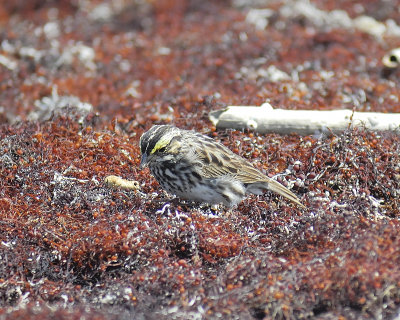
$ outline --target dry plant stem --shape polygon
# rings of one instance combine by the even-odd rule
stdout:
[[[382,58],[382,62],[385,67],[390,68],[396,68],[399,66],[400,60],[400,48],[397,48],[393,49],[383,56],[385,57]]]
[[[387,130],[395,130],[399,128],[400,122],[400,114],[389,113],[359,112],[354,112],[348,109],[340,110],[323,111],[311,110],[293,110],[273,109],[270,104],[265,103],[259,107],[255,106],[230,106],[224,109],[213,111],[210,114],[210,119],[216,127],[221,129],[230,128],[241,130],[246,129],[250,129],[260,133],[269,133],[271,132],[283,134],[297,133],[303,135],[315,134],[317,132],[330,132],[339,133],[350,127],[365,127],[372,130],[382,131]]]
[[[114,175],[110,175],[105,178],[104,181],[109,187],[116,188],[120,188],[130,190],[139,190],[140,186],[138,181],[130,181]]]

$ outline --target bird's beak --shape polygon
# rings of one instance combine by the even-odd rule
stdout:
[[[142,170],[145,166],[146,168],[147,162],[147,155],[145,154],[143,154],[141,158],[140,167],[138,167]]]

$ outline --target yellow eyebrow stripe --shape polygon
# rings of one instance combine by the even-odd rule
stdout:
[[[151,150],[150,154],[152,154],[156,152],[158,150],[166,146],[169,142],[169,140],[164,139],[160,139],[156,144],[152,150]]]

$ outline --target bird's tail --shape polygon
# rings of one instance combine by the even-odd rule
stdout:
[[[299,206],[303,208],[306,208],[300,201],[296,195],[284,186],[275,180],[270,179],[263,181],[262,182],[262,188],[260,183],[258,186],[258,189],[256,185],[251,186],[248,190],[249,191],[256,194],[260,194],[259,189],[260,188],[269,190],[278,194],[297,204]],[[256,187],[257,189],[253,188]]]

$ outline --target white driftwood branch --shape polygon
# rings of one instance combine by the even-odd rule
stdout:
[[[265,103],[259,107],[253,106],[230,106],[224,109],[214,111],[210,112],[209,118],[217,128],[231,128],[240,130],[249,129],[262,133],[267,133],[272,132],[284,134],[295,133],[306,135],[332,131],[336,133],[343,131],[349,127],[360,126],[373,130],[381,131],[398,129],[400,125],[400,114],[392,113],[354,112],[348,109],[327,111],[301,110],[295,110],[273,109],[270,104]]]

